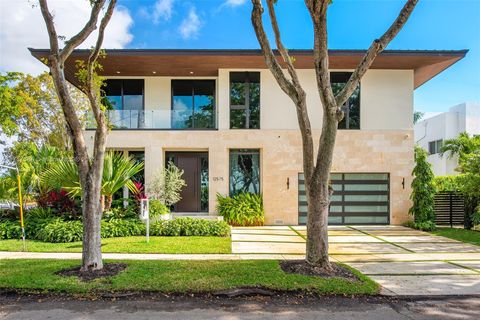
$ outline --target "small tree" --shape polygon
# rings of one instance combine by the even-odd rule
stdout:
[[[117,0],[89,0],[92,7],[89,19],[80,31],[62,44],[61,40],[65,39],[57,33],[54,18],[48,7],[47,0],[39,0],[39,4],[48,33],[50,46],[48,57],[45,62],[49,68],[57,95],[67,124],[67,130],[73,146],[74,157],[78,170],[79,179],[82,190],[82,216],[83,228],[82,251],[82,271],[103,270],[103,263],[101,249],[101,240],[100,225],[102,213],[100,204],[104,159],[106,147],[107,121],[101,101],[100,87],[101,83],[98,78],[96,71],[99,67],[98,61],[101,51],[105,30],[112,16]],[[66,79],[65,68],[65,63],[75,49],[83,43],[97,28],[97,24],[102,11],[106,7],[98,29],[98,36],[96,42],[83,67],[85,68],[81,73],[82,79],[80,79],[82,90],[87,96],[96,125],[95,136],[93,144],[93,158],[89,156],[86,142],[84,137],[82,123],[78,115],[78,110],[74,105],[71,93]]]
[[[416,164],[413,170],[412,174],[414,178],[411,185],[412,189],[411,199],[414,205],[410,208],[409,212],[414,218],[414,226],[420,229],[430,230],[435,228],[435,222],[434,199],[435,192],[434,177],[432,170],[431,165],[427,160],[427,152],[422,148],[416,145],[415,150],[415,160]]]
[[[186,184],[182,178],[184,171],[175,166],[171,161],[166,167],[155,172],[152,182],[147,185],[147,193],[151,198],[159,200],[167,206],[171,206],[181,200],[180,193],[182,189]]]
[[[382,36],[374,40],[369,48],[354,70],[347,83],[340,92],[334,94],[330,80],[329,59],[329,53],[327,43],[327,11],[333,0],[305,0],[305,4],[311,18],[313,29],[313,66],[321,105],[315,106],[323,109],[322,127],[316,156],[310,120],[307,108],[307,102],[306,93],[302,86],[295,67],[295,60],[289,53],[282,41],[275,10],[276,0],[266,0],[268,11],[277,49],[280,57],[276,56],[272,49],[263,24],[262,16],[264,11],[262,0],[251,0],[253,5],[251,16],[252,23],[266,63],[281,89],[291,99],[295,106],[302,140],[303,162],[303,167],[307,200],[307,226],[306,261],[314,271],[321,270],[332,271],[328,253],[328,214],[332,190],[329,183],[338,124],[343,119],[344,115],[342,108],[355,91],[361,80],[376,58],[396,36],[408,20],[416,5],[419,0],[407,0],[405,4],[392,24]]]

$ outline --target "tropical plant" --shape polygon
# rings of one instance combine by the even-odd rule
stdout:
[[[415,162],[416,164],[413,170],[412,174],[414,178],[411,185],[412,187],[411,200],[413,201],[413,205],[408,212],[414,217],[414,221],[419,227],[426,224],[430,225],[435,223],[434,199],[435,191],[435,187],[433,182],[434,176],[431,165],[427,160],[428,153],[422,148],[416,145],[415,150]]]
[[[461,133],[457,138],[446,140],[442,148],[441,149],[442,155],[446,154],[450,157],[454,156],[458,156],[458,166],[456,170],[461,173],[455,179],[459,182],[457,183],[459,191],[464,195],[465,211],[465,228],[469,229],[475,226],[477,218],[477,211],[480,204],[480,136],[474,136],[472,137],[466,133]]]
[[[116,152],[107,152],[104,159],[104,167],[101,188],[101,194],[106,198],[104,210],[109,210],[112,202],[113,194],[121,188],[125,186],[134,193],[138,191],[135,185],[131,179],[134,175],[142,170],[144,165],[142,162],[136,162],[132,157]],[[64,189],[72,196],[80,196],[82,192],[78,175],[77,167],[74,161],[70,160],[61,160],[56,163],[46,171],[44,173],[41,178],[43,183],[52,190]]]
[[[16,166],[19,170],[22,188],[22,194],[25,200],[34,200],[45,193],[47,190],[41,182],[40,175],[61,158],[68,154],[61,151],[57,148],[46,144],[39,147],[32,142],[15,142],[13,147],[9,148],[12,159],[8,161],[12,166]],[[5,200],[17,201],[18,196],[17,170],[11,169],[6,172],[4,176],[0,178],[0,197]]]
[[[238,226],[256,226],[263,225],[264,221],[264,213],[262,195],[245,192],[244,193],[240,193],[232,197],[226,196],[222,196],[221,194],[217,194],[217,211],[220,216],[223,216],[224,220],[231,225]]]
[[[154,199],[149,202],[149,213],[150,217],[158,217],[162,215],[165,215],[170,213],[170,211],[166,205],[164,204],[159,200]]]
[[[178,168],[170,161],[165,168],[156,171],[151,182],[147,186],[147,193],[150,198],[159,200],[163,203],[168,207],[176,203],[181,200],[180,193],[182,189],[186,184],[182,178],[184,171]]]

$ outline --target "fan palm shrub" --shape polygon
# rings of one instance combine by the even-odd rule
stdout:
[[[104,197],[104,210],[109,210],[111,206],[113,194],[125,186],[134,193],[138,192],[135,184],[131,179],[134,175],[143,170],[144,162],[137,162],[131,157],[125,157],[123,154],[115,152],[107,152],[104,159],[104,168],[103,172],[101,193]],[[77,166],[73,160],[61,160],[56,163],[45,171],[41,178],[44,185],[48,186],[49,190],[55,190],[62,189],[68,192],[70,196],[81,196],[81,188],[78,173]]]

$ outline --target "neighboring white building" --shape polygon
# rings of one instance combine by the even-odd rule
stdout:
[[[476,135],[480,134],[480,103],[467,102],[452,107],[447,111],[418,122],[414,127],[415,142],[427,150],[430,154],[427,160],[432,164],[435,175],[448,175],[457,174],[456,170],[458,158],[454,157],[450,157],[446,155],[440,157],[439,150],[442,145],[444,140],[455,138],[462,132],[466,132],[472,135]]]

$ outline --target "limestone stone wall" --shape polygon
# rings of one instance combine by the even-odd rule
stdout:
[[[240,148],[260,149],[261,159],[261,185],[266,215],[266,224],[275,224],[296,225],[298,221],[298,173],[302,171],[302,153],[300,136],[298,130],[219,130],[211,131],[110,131],[107,142],[108,148],[116,149],[145,150],[145,175],[147,185],[155,171],[163,167],[165,152],[178,150],[191,151],[209,151],[209,211],[214,214],[216,203],[216,193],[228,194],[229,177],[229,150]],[[408,209],[411,204],[409,199],[411,179],[411,172],[413,168],[413,130],[339,130],[332,172],[385,172],[390,173],[391,186],[390,190],[390,220],[392,224],[400,224],[408,219]],[[86,131],[85,134],[90,146],[93,142],[93,131]],[[318,141],[319,131],[314,131],[315,141]],[[287,188],[287,178],[290,184]]]

